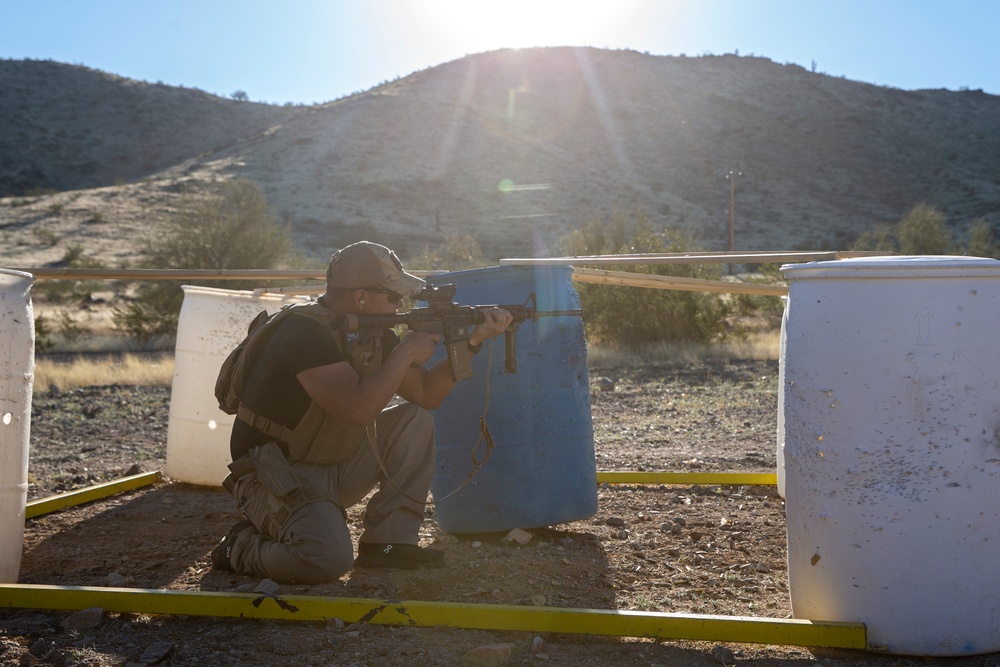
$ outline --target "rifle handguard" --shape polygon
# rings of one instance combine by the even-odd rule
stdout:
[[[540,312],[537,308],[536,295],[532,292],[523,304],[464,306],[451,302],[454,295],[454,286],[446,285],[431,292],[421,294],[431,305],[403,313],[380,315],[356,314],[350,313],[341,315],[341,325],[344,336],[366,330],[392,328],[398,325],[403,325],[412,330],[443,334],[453,378],[457,381],[472,376],[471,356],[479,350],[469,346],[466,336],[466,327],[485,322],[483,310],[495,307],[503,308],[512,314],[513,320],[505,332],[505,371],[512,374],[517,372],[516,345],[516,334],[520,324],[526,320],[536,321],[541,316],[582,316],[581,310],[545,311]]]

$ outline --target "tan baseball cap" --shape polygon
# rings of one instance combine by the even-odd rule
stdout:
[[[413,296],[425,286],[425,281],[404,271],[401,262],[393,251],[382,245],[365,241],[361,241],[347,246],[332,255],[327,272],[327,283],[329,287],[350,288],[384,289],[403,296]]]

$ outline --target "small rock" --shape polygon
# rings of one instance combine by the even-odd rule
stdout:
[[[446,545],[453,545],[459,543],[459,539],[453,535],[448,534],[444,533],[440,533],[434,536],[434,542],[439,544]]]
[[[545,596],[541,594],[536,594],[525,598],[521,598],[513,600],[513,605],[526,606],[545,606],[547,601]]]
[[[466,660],[475,665],[479,665],[489,667],[505,664],[511,657],[514,645],[510,643],[500,643],[496,644],[484,645],[472,649],[465,654]]]
[[[162,662],[168,658],[174,651],[174,644],[163,641],[158,641],[151,644],[145,648],[140,656],[139,661],[148,665]]]
[[[94,607],[75,612],[62,621],[62,625],[63,629],[69,631],[77,631],[85,629],[91,629],[99,626],[103,619],[103,609],[99,607]]]
[[[610,517],[606,520],[606,524],[610,526],[623,527],[626,525],[626,521],[622,517]]]
[[[29,647],[28,654],[33,658],[38,660],[43,659],[52,651],[56,644],[55,638],[41,638],[36,641]]]
[[[473,541],[470,545],[472,548],[477,549],[481,548],[482,544],[482,542],[477,540],[478,541]]]
[[[130,476],[139,474],[144,471],[142,471],[142,467],[138,464],[134,464],[125,472],[125,476]]]
[[[610,391],[614,391],[616,387],[616,383],[611,379],[607,377],[601,377],[597,380],[599,388],[603,392]]]
[[[259,582],[252,592],[259,593],[266,595],[275,595],[279,589],[279,584],[270,579],[265,579]]]
[[[544,647],[545,643],[543,639],[539,636],[535,636],[532,641],[530,651],[533,653],[537,653]]]
[[[716,662],[725,665],[731,665],[735,663],[736,659],[734,653],[726,647],[717,644],[712,650],[712,655]]]
[[[123,575],[116,571],[108,574],[105,581],[107,587],[118,588],[127,587],[128,583],[127,578]]]
[[[528,544],[532,538],[531,534],[521,529],[515,528],[501,539],[501,543],[506,544],[514,542],[522,546]]]

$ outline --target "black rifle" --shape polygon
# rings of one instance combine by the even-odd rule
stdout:
[[[428,306],[397,314],[380,315],[348,314],[341,316],[341,329],[346,338],[358,332],[393,328],[399,325],[404,325],[411,330],[443,335],[452,378],[455,382],[472,377],[471,354],[467,341],[470,326],[486,321],[482,311],[492,308],[501,308],[511,313],[513,321],[505,331],[505,370],[509,373],[516,373],[517,367],[516,352],[516,333],[521,323],[527,320],[537,321],[538,316],[582,316],[581,310],[552,311],[538,311],[535,294],[531,292],[524,304],[463,306],[452,302],[457,289],[452,283],[440,286],[427,286],[413,298],[418,301],[426,301]]]

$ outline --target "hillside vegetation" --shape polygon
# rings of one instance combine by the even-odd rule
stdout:
[[[710,250],[728,247],[729,173],[735,170],[736,248],[743,250],[842,249],[879,224],[894,223],[921,201],[940,210],[960,238],[975,219],[1000,223],[1000,98],[977,91],[906,91],[850,81],[752,56],[663,57],[632,52],[569,47],[483,53],[434,67],[324,105],[279,107],[220,98],[195,90],[134,81],[80,66],[31,61],[0,61],[0,264],[21,267],[59,265],[71,247],[112,265],[134,261],[142,240],[157,234],[184,194],[210,192],[220,181],[243,177],[259,185],[277,216],[289,224],[299,250],[320,260],[334,249],[363,236],[395,245],[405,258],[445,235],[472,234],[489,258],[561,254],[567,234],[591,221],[640,212],[656,227],[679,229]]]

